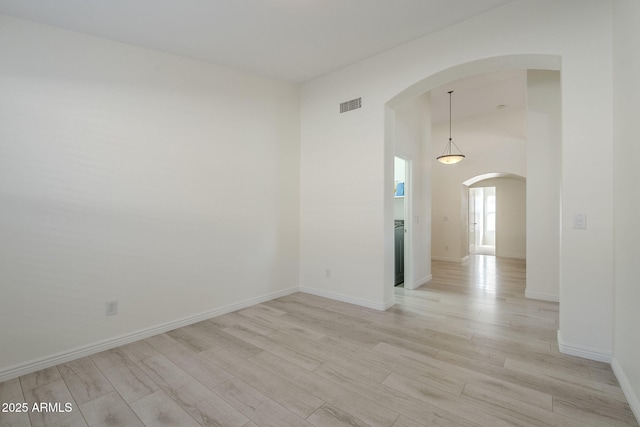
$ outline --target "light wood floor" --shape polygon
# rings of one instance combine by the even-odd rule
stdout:
[[[0,402],[71,402],[71,413],[0,414],[0,425],[142,426],[253,426],[257,425],[376,426],[535,426],[638,425],[608,364],[559,354],[556,339],[558,304],[524,299],[524,262],[477,255],[465,265],[434,261],[432,282],[414,291],[396,288],[397,304],[385,313],[300,293],[285,297],[0,384]]]

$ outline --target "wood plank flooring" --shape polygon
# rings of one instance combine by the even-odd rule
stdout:
[[[525,264],[521,261],[474,254],[466,265],[433,261],[433,280],[416,290],[395,289],[397,304],[386,313],[299,293],[14,379],[0,384],[0,402],[27,402],[28,413],[0,413],[0,426],[395,426],[638,426],[609,365],[560,354],[557,346],[558,303],[524,299]],[[35,412],[30,410],[35,402],[72,403],[72,412]]]

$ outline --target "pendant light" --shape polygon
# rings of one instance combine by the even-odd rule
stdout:
[[[461,151],[457,146],[453,140],[451,136],[451,99],[453,91],[449,91],[450,103],[450,119],[449,136],[449,140],[444,149],[442,153],[437,159],[440,162],[444,164],[454,164],[459,162],[465,158]],[[452,152],[452,145],[458,151],[456,152]]]

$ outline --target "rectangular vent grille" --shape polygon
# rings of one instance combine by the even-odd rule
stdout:
[[[352,100],[344,102],[340,104],[340,113],[342,113],[361,108],[362,106],[362,98],[357,98]]]

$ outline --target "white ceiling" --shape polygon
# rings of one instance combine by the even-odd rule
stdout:
[[[498,111],[517,110],[524,110],[526,106],[526,70],[511,70],[482,74],[467,78],[453,81],[431,91],[431,102],[432,108],[431,115],[433,124],[449,121],[449,96],[448,91],[453,91],[451,98],[451,114],[454,127],[456,120],[463,120],[473,117],[489,115]]]
[[[304,82],[487,11],[512,0],[32,0],[0,0],[0,13],[89,34],[249,71],[294,82]]]

